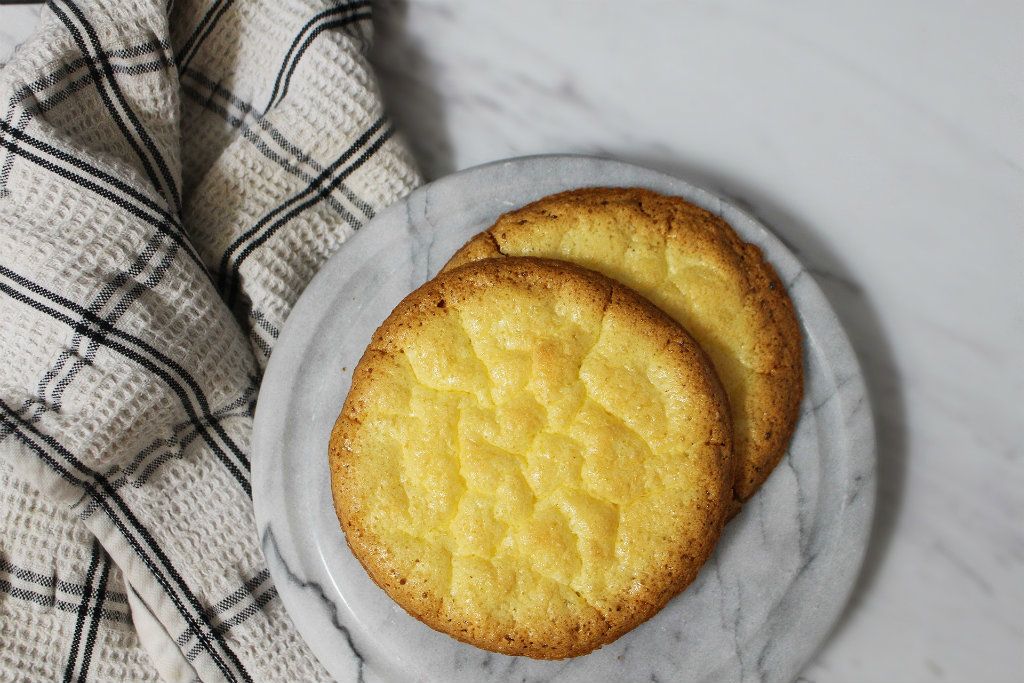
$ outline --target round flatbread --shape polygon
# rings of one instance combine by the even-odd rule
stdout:
[[[738,503],[746,500],[762,485],[784,454],[796,424],[803,388],[801,337],[793,306],[780,280],[756,246],[743,242],[724,220],[683,200],[637,188],[588,188],[552,195],[500,217],[495,224],[465,245],[445,267],[450,269],[480,258],[533,256],[567,261],[598,271],[632,288],[662,309],[687,329],[709,355],[729,397],[734,423],[734,443],[737,465],[735,492]]]
[[[703,351],[679,325],[633,291],[597,273],[556,261],[511,258],[476,262],[444,274],[410,294],[380,326],[354,372],[351,389],[331,435],[329,453],[334,504],[349,545],[372,579],[412,616],[460,640],[495,652],[549,659],[581,655],[611,641],[653,615],[693,580],[715,545],[730,506],[734,468],[728,410],[723,391]]]

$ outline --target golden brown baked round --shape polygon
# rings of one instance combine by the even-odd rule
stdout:
[[[793,306],[780,280],[756,246],[743,242],[724,220],[677,197],[671,197],[636,188],[588,188],[552,195],[501,216],[492,227],[468,242],[445,267],[450,269],[477,259],[505,256],[531,256],[564,260],[598,271],[632,288],[662,309],[687,329],[709,355],[728,395],[734,422],[734,448],[739,469],[734,490],[738,501],[746,501],[763,483],[784,454],[797,421],[803,386],[801,337]]]
[[[581,655],[613,640],[650,617],[692,581],[715,545],[732,499],[731,433],[725,396],[705,355],[684,330],[635,292],[596,273],[562,262],[514,258],[476,262],[444,274],[407,296],[378,329],[354,372],[352,387],[331,436],[329,453],[334,503],[349,545],[372,579],[415,618],[458,639],[496,652],[550,659]]]

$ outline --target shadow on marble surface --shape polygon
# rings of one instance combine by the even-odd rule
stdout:
[[[863,371],[872,407],[877,439],[877,503],[868,547],[861,572],[855,585],[849,602],[833,629],[830,639],[840,632],[872,586],[885,560],[901,510],[907,463],[905,403],[899,370],[890,342],[874,303],[827,241],[828,226],[811,226],[773,199],[765,196],[755,189],[706,169],[675,159],[652,156],[631,156],[620,151],[600,150],[601,154],[654,169],[682,178],[727,198],[769,227],[801,261],[820,286],[846,330]]]
[[[439,92],[434,86],[438,76],[436,66],[431,63],[424,49],[406,28],[408,0],[383,0],[374,4],[373,20],[375,35],[369,58],[377,74],[386,109],[409,147],[425,178],[432,180],[452,172],[452,152],[445,120],[443,103]],[[436,11],[451,11],[444,7],[436,7]]]

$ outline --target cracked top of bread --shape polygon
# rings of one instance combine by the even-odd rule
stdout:
[[[329,450],[334,503],[349,546],[375,582],[415,618],[458,639],[492,651],[550,660],[585,654],[645,621],[691,582],[714,547],[731,504],[734,469],[728,408],[721,385],[702,350],[677,323],[630,289],[592,271],[561,262],[529,258],[480,260],[442,274],[409,295],[380,326],[354,372],[352,387],[331,436]]]
[[[468,242],[445,267],[452,268],[480,258],[529,256],[564,260],[598,271],[634,289],[686,328],[709,355],[727,393],[733,417],[737,472],[734,492],[738,504],[754,494],[784,455],[797,421],[803,390],[803,366],[800,330],[794,308],[782,282],[756,246],[743,242],[723,219],[682,199],[638,188],[585,188],[551,195],[501,216],[492,227]]]

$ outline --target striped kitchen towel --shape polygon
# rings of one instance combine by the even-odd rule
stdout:
[[[250,488],[250,441],[254,404],[263,369],[291,305],[327,257],[376,213],[420,182],[386,118],[365,54],[371,35],[369,3],[304,0],[54,0],[44,12],[40,28],[0,73],[0,681],[321,680],[327,677],[293,627],[272,585],[256,536]]]

